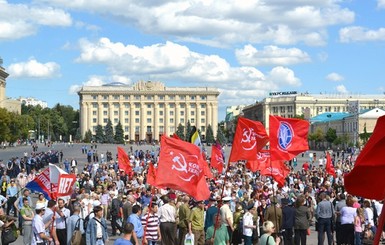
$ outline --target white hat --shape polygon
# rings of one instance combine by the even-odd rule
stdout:
[[[226,202],[231,200],[231,197],[225,196],[227,197],[223,197],[222,200]]]
[[[94,200],[93,203],[93,207],[100,206],[101,204],[102,203],[98,200]]]
[[[45,203],[37,203],[35,209],[38,210],[45,209],[46,208]]]

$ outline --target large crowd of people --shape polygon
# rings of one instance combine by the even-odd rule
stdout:
[[[2,245],[10,244],[15,237],[22,235],[24,244],[90,244],[103,245],[113,238],[115,244],[181,245],[186,244],[205,245],[250,244],[306,244],[309,233],[317,231],[318,244],[364,244],[372,239],[377,227],[377,221],[382,208],[382,203],[353,196],[345,192],[343,174],[353,169],[357,151],[337,151],[331,154],[336,176],[327,175],[325,170],[326,154],[303,153],[310,158],[305,162],[299,163],[296,158],[286,164],[291,170],[283,187],[279,187],[271,178],[249,171],[242,162],[229,166],[226,173],[219,173],[213,169],[214,179],[206,179],[211,193],[209,200],[197,201],[184,193],[169,188],[161,189],[150,186],[146,181],[149,164],[157,164],[158,160],[159,147],[155,146],[150,150],[143,151],[137,146],[125,147],[134,172],[128,174],[118,169],[117,156],[110,152],[98,152],[97,145],[74,145],[80,148],[78,158],[68,159],[59,151],[38,152],[36,147],[32,151],[0,163],[1,185],[0,206],[0,223],[2,231]],[[31,197],[31,191],[25,188],[26,184],[35,178],[49,162],[54,162],[67,172],[77,175],[76,187],[70,198],[47,201],[42,193],[33,193],[38,197],[35,202]]]

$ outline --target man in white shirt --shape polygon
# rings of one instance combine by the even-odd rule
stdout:
[[[40,203],[36,205],[36,214],[33,219],[32,222],[32,241],[31,245],[35,245],[45,242],[43,241],[47,241],[51,242],[52,238],[46,235],[45,231],[46,227],[46,225],[49,226],[49,222],[48,224],[44,224],[43,220],[43,216],[45,212],[45,208],[44,204]]]
[[[164,205],[159,208],[158,213],[160,224],[160,230],[162,239],[162,243],[169,245],[175,245],[177,244],[176,237],[177,230],[176,221],[176,208],[173,204],[168,196],[164,196],[163,199]]]
[[[252,239],[253,229],[257,229],[258,230],[256,225],[253,224],[253,218],[256,213],[256,208],[255,208],[253,203],[247,207],[247,212],[244,214],[243,219],[243,227],[244,243],[245,245],[252,244]]]
[[[66,202],[62,199],[59,199],[58,202],[58,208],[57,208],[55,216],[56,220],[56,231],[58,239],[61,245],[63,245],[67,244],[67,232],[66,221],[68,217],[70,217],[70,210],[64,207],[65,203]]]

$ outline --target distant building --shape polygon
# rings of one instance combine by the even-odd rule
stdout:
[[[154,140],[158,141],[162,134],[171,135],[176,131],[179,124],[186,126],[189,120],[191,126],[196,126],[200,131],[204,140],[208,125],[211,125],[214,134],[216,134],[218,125],[218,100],[219,92],[216,88],[200,87],[166,87],[162,82],[141,81],[131,86],[117,84],[102,86],[85,86],[78,92],[80,103],[80,129],[83,137],[88,130],[95,134],[97,125],[105,126],[110,118],[114,128],[120,122],[122,125],[126,139],[135,141],[144,140],[150,142]]]
[[[6,79],[9,75],[2,66],[2,60],[0,57],[0,108],[4,108],[11,112],[14,112],[20,114],[21,112],[21,105],[20,101],[11,99],[6,97]]]
[[[18,99],[21,103],[22,104],[28,106],[36,106],[40,105],[42,109],[47,108],[48,106],[47,102],[40,100],[37,99],[32,97],[19,97]]]

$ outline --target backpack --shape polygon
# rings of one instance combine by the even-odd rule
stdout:
[[[83,222],[83,228],[85,232],[87,229],[88,224],[90,219],[90,215],[92,212],[93,214],[93,210],[91,213],[90,211],[90,214],[88,214],[85,218]]]
[[[80,229],[80,222],[82,219],[83,218],[79,218],[76,223],[75,225],[75,229],[72,236],[70,241],[70,245],[85,245],[86,243],[85,236],[82,235]]]

